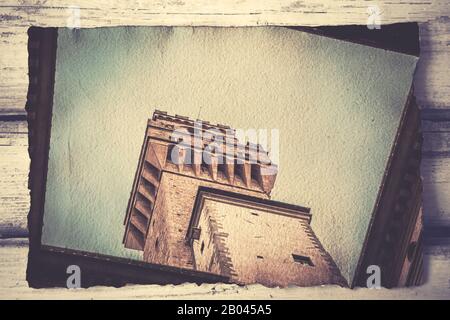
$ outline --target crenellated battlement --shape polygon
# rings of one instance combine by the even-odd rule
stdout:
[[[230,184],[238,187],[259,190],[269,194],[273,187],[277,172],[277,166],[271,162],[267,152],[261,145],[248,142],[244,144],[240,143],[235,135],[235,130],[225,125],[212,125],[207,122],[199,120],[192,120],[187,117],[177,115],[173,116],[161,111],[155,111],[148,123],[147,132],[149,148],[154,149],[157,157],[164,170],[180,173],[225,184]]]

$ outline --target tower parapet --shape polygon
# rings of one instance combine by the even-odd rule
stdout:
[[[192,120],[187,117],[177,115],[173,116],[161,111],[155,111],[152,118],[148,122],[147,136],[149,137],[149,142],[155,150],[156,155],[163,166],[163,170],[176,171],[180,173],[235,186],[264,192],[269,195],[276,181],[277,167],[269,158],[268,153],[261,145],[252,143],[242,144],[236,137],[235,130],[226,125],[219,124],[213,125],[207,121],[197,120]]]
[[[244,144],[238,139],[239,134],[229,126],[191,119],[177,115],[173,116],[161,111],[155,111],[152,118],[148,121],[144,141],[128,206],[124,242],[125,247],[143,251],[143,260],[149,263],[202,271],[223,276],[235,283],[260,283],[270,286],[294,284],[299,285],[317,285],[329,283],[345,285],[345,281],[333,261],[313,233],[310,225],[311,217],[309,209],[269,200],[278,169],[270,160],[268,154],[261,145],[249,143]]]
[[[270,161],[268,154],[261,145],[249,143],[243,144],[236,137],[236,130],[227,125],[219,124],[212,124],[208,121],[194,120],[178,115],[170,115],[165,112],[156,110],[148,121],[144,142],[133,186],[133,190],[128,205],[126,218],[127,230],[124,238],[125,246],[129,248],[143,250],[159,189],[162,172],[169,172],[220,185],[224,188],[228,187],[242,189],[268,198],[275,182],[278,166]]]

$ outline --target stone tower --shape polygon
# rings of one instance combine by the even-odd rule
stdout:
[[[143,257],[146,262],[203,271],[222,275],[237,283],[260,283],[271,286],[294,284],[306,286],[329,283],[346,284],[335,264],[313,233],[310,225],[311,217],[309,209],[269,200],[276,179],[277,169],[261,146],[248,143],[244,145],[237,140],[234,130],[227,126],[191,120],[186,117],[169,115],[165,112],[155,111],[148,123],[125,219],[124,245],[128,248],[143,251]]]

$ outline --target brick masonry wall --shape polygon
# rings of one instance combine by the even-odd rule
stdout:
[[[199,186],[204,186],[258,197],[269,198],[263,193],[235,187],[230,185],[219,184],[212,181],[202,180],[176,173],[164,171],[161,176],[159,189],[151,221],[146,240],[144,251],[144,260],[153,263],[165,264],[178,267],[193,269],[194,267],[192,253],[190,247],[185,244],[185,238]]]
[[[202,260],[213,255],[208,251],[216,251],[220,254],[219,262],[234,282],[247,284],[258,283],[268,286],[284,286],[292,284],[303,286],[309,286],[334,283],[334,284],[347,285],[330,256],[323,248],[306,220],[257,209],[207,199],[204,204],[200,226],[202,230],[202,234],[199,240],[194,241],[195,260],[202,263],[196,266],[203,271],[213,271],[204,266],[209,265]],[[302,264],[294,261],[292,254],[300,255],[311,259],[313,266]],[[205,246],[209,238],[213,239],[214,246]],[[202,254],[200,248],[202,242],[206,243]],[[214,230],[207,225],[212,221],[214,225]]]

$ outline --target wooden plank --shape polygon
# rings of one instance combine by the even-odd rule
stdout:
[[[423,181],[423,197],[424,219],[425,226],[429,229],[431,233],[437,233],[433,229],[438,228],[439,237],[443,235],[442,228],[446,228],[450,227],[450,130],[450,110],[426,110],[422,112],[422,126],[424,141],[422,152],[423,157],[421,165],[421,173]],[[446,237],[450,238],[450,234]]]
[[[26,28],[0,25],[0,52],[3,52],[0,56],[0,114],[26,114],[24,110],[28,87],[28,56],[27,45],[28,37]]]
[[[439,132],[423,132],[424,146],[422,151],[425,157],[442,156],[450,156],[450,131],[443,131]],[[444,125],[448,125],[447,123]]]
[[[429,183],[423,185],[423,200],[424,218],[425,226],[450,226],[450,181],[443,183]],[[441,171],[449,171],[448,167],[441,167]]]
[[[27,124],[25,121],[0,121],[0,222],[0,238],[23,236],[27,235],[27,216],[29,209],[28,171],[29,167],[28,145]]]
[[[426,282],[425,286],[431,289],[430,292],[434,292],[441,291],[442,294],[447,296],[446,299],[450,299],[450,242],[445,245],[433,245],[425,246],[424,251],[424,279]]]
[[[11,288],[27,288],[29,283],[25,280],[28,250],[28,240],[17,238],[15,239],[0,239],[0,267],[2,271],[0,274],[0,285],[3,289],[2,290],[6,291]]]
[[[276,1],[238,0],[209,2],[199,1],[150,2],[137,0],[133,2],[105,1],[96,0],[79,4],[80,10],[80,26],[84,28],[121,25],[152,26],[166,25],[179,26],[232,26],[299,25],[307,26],[330,25],[366,24],[368,16],[368,4],[364,1],[329,2],[323,5],[318,2],[292,0]],[[0,106],[0,113],[23,114],[28,86],[27,68],[27,28],[32,25],[66,27],[70,22],[71,11],[69,7],[74,5],[74,1],[59,0],[40,2],[29,0],[13,1],[9,0],[0,5],[0,16],[4,22],[0,27]],[[420,25],[421,57],[415,77],[416,96],[420,105],[427,108],[445,108],[450,106],[450,75],[447,71],[450,60],[450,50],[448,46],[450,39],[450,5],[448,1],[438,1],[431,3],[411,0],[407,2],[377,4],[382,12],[381,24],[412,21],[424,22]]]
[[[121,288],[99,287],[94,287],[87,289],[66,289],[62,288],[42,289],[30,289],[25,279],[28,245],[27,241],[23,239],[0,240],[0,299],[204,299],[325,299],[428,299],[448,299],[450,295],[450,288],[449,284],[450,272],[448,265],[450,257],[450,246],[435,246],[426,248],[424,258],[427,282],[424,286],[399,289],[384,289],[374,290],[359,288],[353,290],[334,286],[313,287],[305,288],[292,287],[284,289],[274,288],[267,288],[260,285],[241,286],[219,284],[198,286],[194,284],[187,284],[174,286],[144,285],[129,285]],[[83,277],[83,269],[80,276]]]
[[[205,25],[224,26],[299,25],[307,26],[326,25],[366,24],[368,16],[367,11],[368,3],[364,1],[327,2],[287,0],[279,1],[237,0],[209,2],[205,0],[150,2],[138,0],[124,4],[119,1],[96,0],[79,4],[82,27],[129,25]],[[174,298],[307,298],[375,298],[381,296],[385,298],[449,298],[449,262],[450,256],[448,247],[434,247],[426,252],[431,277],[426,289],[410,289],[399,291],[370,290],[350,290],[338,288],[296,288],[284,290],[264,288],[260,286],[243,287],[231,286],[201,286],[191,285],[174,287],[146,286],[129,286],[121,289],[109,290],[100,287],[87,290],[34,290],[28,288],[24,277],[27,257],[27,243],[22,240],[0,240],[0,298]],[[51,1],[7,0],[0,5],[0,52],[0,114],[12,115],[23,114],[28,86],[27,28],[31,25],[67,27],[70,12],[67,8],[78,1],[55,0]],[[425,22],[420,25],[422,54],[415,77],[416,98],[423,108],[450,108],[450,75],[447,71],[450,63],[450,36],[449,1],[424,2],[411,0],[406,2],[378,2],[382,24],[409,21]],[[26,219],[29,203],[27,184],[29,163],[27,147],[26,123],[10,125],[0,121],[0,237],[19,235],[26,231]],[[430,212],[432,224],[446,224],[450,215],[450,190],[448,156],[448,123],[433,122],[425,123],[424,158],[422,164],[422,175],[424,179],[424,196],[425,216]]]
[[[448,45],[450,42],[450,18],[447,16],[435,20],[429,23],[420,24],[420,42],[421,52],[414,80],[415,90],[415,95],[419,104],[423,108],[431,108],[436,109],[441,108],[445,109],[450,107],[450,74],[447,69],[450,64],[450,48]]]

